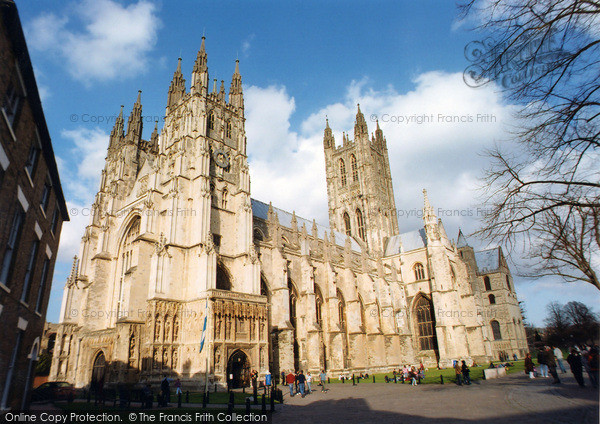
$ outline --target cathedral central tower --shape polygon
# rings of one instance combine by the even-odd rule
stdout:
[[[347,134],[343,134],[342,146],[336,146],[333,133],[327,121],[323,139],[325,156],[330,226],[334,229],[363,242],[371,252],[383,252],[388,238],[399,233],[386,140],[378,124],[374,135],[369,136],[366,120],[358,105],[354,130],[354,140],[350,140]]]

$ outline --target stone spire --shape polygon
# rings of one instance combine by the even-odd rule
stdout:
[[[385,143],[382,130],[380,128],[378,120],[376,122],[375,141],[378,145],[383,146]]]
[[[221,83],[218,95],[218,100],[220,101],[224,101],[225,99],[225,93],[224,80],[221,80]]]
[[[366,121],[363,114],[360,109],[360,105],[357,103],[357,111],[355,124],[354,131],[354,140],[355,142],[364,137],[368,140],[368,130]]]
[[[178,58],[178,63],[176,71],[174,73],[172,81],[170,85],[168,93],[167,112],[172,111],[177,104],[180,99],[184,96],[185,92],[185,80],[183,77],[181,70],[181,58]]]
[[[429,201],[426,189],[423,189],[424,200],[423,215],[423,219],[426,232],[427,236],[430,241],[439,240],[439,236],[438,221],[433,208],[430,204]]]
[[[244,107],[243,95],[242,86],[242,80],[241,75],[239,71],[239,60],[236,61],[235,69],[232,78],[229,95],[229,104],[241,109],[245,108]]]
[[[159,149],[158,148],[158,128],[157,130],[158,121],[155,121],[155,126],[150,138],[149,147],[149,152],[153,154],[157,154]]]
[[[126,143],[138,144],[141,138],[142,131],[143,127],[142,116],[141,91],[139,90],[136,102],[134,104],[133,109],[128,119],[127,132],[125,138]]]
[[[117,149],[123,140],[124,134],[124,127],[123,110],[124,106],[121,104],[120,113],[116,119],[115,124],[111,132],[109,142],[109,153]]]
[[[203,95],[207,95],[209,81],[207,63],[207,54],[205,48],[205,38],[203,35],[200,49],[198,52],[196,60],[194,64],[192,75],[192,86],[191,88],[192,94],[197,93]]]
[[[325,149],[333,148],[335,145],[335,141],[332,130],[331,129],[329,125],[328,119],[326,116],[326,126],[324,132],[323,144]]]

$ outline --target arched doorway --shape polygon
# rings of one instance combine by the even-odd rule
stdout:
[[[106,370],[106,362],[104,353],[101,350],[96,356],[93,363],[91,383],[90,386],[91,391],[95,393],[101,392],[104,385]]]
[[[228,361],[227,374],[228,384],[230,388],[250,387],[250,362],[246,354],[240,350],[236,350],[230,357]]]

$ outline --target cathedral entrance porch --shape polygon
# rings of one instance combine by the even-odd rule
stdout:
[[[230,357],[228,361],[227,370],[228,386],[233,389],[237,388],[248,387],[250,386],[250,362],[247,355],[242,350],[236,350]]]

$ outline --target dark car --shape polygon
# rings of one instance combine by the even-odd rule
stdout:
[[[35,401],[74,400],[76,392],[74,386],[67,382],[46,382],[36,388],[32,391],[31,400]]]

